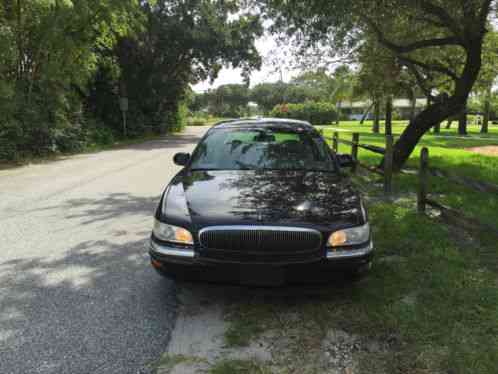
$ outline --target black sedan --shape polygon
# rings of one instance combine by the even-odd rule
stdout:
[[[212,127],[198,144],[192,155],[181,153],[175,155],[174,162],[183,167],[166,188],[157,209],[150,245],[150,254],[153,267],[162,275],[184,279],[198,279],[236,282],[244,284],[277,284],[328,279],[332,273],[362,273],[370,267],[373,253],[373,247],[367,214],[361,199],[341,169],[352,165],[351,157],[333,153],[318,132],[307,122],[277,119],[255,119],[223,122]]]

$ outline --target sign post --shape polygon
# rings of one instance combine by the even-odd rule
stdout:
[[[127,97],[121,97],[120,100],[120,108],[122,113],[123,119],[123,133],[124,137],[127,137],[127,113],[129,106],[129,102]]]

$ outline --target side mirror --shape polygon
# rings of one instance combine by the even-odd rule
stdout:
[[[345,154],[337,154],[336,156],[339,164],[341,168],[344,168],[353,167],[355,163],[351,155]]]
[[[175,153],[173,160],[176,165],[182,166],[186,166],[188,163],[190,159],[190,154],[188,153],[177,153],[176,155]]]

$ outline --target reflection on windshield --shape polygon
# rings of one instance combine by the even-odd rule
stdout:
[[[314,137],[306,132],[295,132],[279,129],[222,129],[214,131],[199,145],[192,158],[191,169],[196,170],[313,170],[333,171],[334,167],[325,144],[319,137]]]

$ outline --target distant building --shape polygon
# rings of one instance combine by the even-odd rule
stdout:
[[[360,120],[368,109],[372,106],[372,101],[368,100],[363,101],[342,102],[340,108],[342,114],[352,120]],[[408,99],[393,99],[393,109],[395,113],[395,118],[402,119],[408,119],[411,111],[411,101]],[[427,99],[423,98],[416,99],[415,113],[417,113],[427,106]],[[371,108],[367,116],[367,119],[373,119],[373,108]],[[385,108],[381,106],[381,118],[383,118],[385,114]]]

